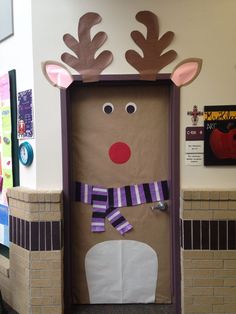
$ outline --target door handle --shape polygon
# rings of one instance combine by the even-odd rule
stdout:
[[[162,212],[167,211],[168,207],[168,204],[165,202],[160,201],[156,203],[156,205],[150,207],[151,209],[151,210],[155,211],[160,210]]]

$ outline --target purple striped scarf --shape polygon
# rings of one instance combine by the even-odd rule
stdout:
[[[90,185],[78,182],[75,183],[75,200],[87,204],[91,204],[93,209],[91,227],[91,232],[101,232],[105,231],[105,217],[112,225],[122,235],[132,229],[133,227],[120,212],[119,208],[139,205],[145,203],[152,203],[158,201],[168,200],[169,196],[168,185],[167,181],[156,181],[154,182],[114,188],[108,188]]]

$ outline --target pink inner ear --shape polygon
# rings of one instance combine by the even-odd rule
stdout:
[[[198,63],[196,62],[188,62],[179,66],[173,73],[171,77],[172,81],[176,84],[174,85],[181,86],[186,85],[192,81],[196,75],[198,71]]]
[[[64,68],[59,66],[60,65],[52,64],[47,64],[46,66],[46,70],[48,77],[53,84],[54,85],[59,87],[60,88],[67,88],[73,81],[71,74]]]

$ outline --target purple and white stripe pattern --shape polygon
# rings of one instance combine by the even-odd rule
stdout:
[[[94,232],[101,232],[105,231],[105,221],[107,206],[107,188],[93,187],[92,199],[93,209],[91,227],[91,231]]]
[[[118,209],[113,207],[108,207],[108,189],[101,187],[93,187],[92,190],[92,203],[93,209],[91,227],[91,231],[94,232],[101,232],[105,231],[105,218],[108,218],[109,222],[122,234],[123,234],[133,228],[132,227],[131,224],[123,217]]]
[[[156,181],[154,182],[114,188],[109,188],[94,186],[78,182],[75,185],[75,200],[81,202],[93,205],[93,210],[91,228],[92,232],[101,232],[105,231],[105,219],[106,217],[109,221],[122,235],[132,229],[132,225],[128,222],[120,212],[118,208],[139,205],[145,203],[150,203],[169,199],[168,185],[167,181]]]

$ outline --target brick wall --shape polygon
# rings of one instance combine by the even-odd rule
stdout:
[[[181,248],[182,300],[182,313],[232,313],[236,314],[236,191],[199,191],[183,190],[181,197]]]
[[[8,193],[10,213],[10,256],[9,260],[10,264],[10,296],[8,302],[15,310],[21,314],[61,314],[63,311],[63,295],[62,291],[63,287],[62,264],[61,223],[62,217],[62,209],[61,192],[45,191],[36,191],[18,187],[9,190]]]
[[[10,248],[9,273],[8,266],[0,268],[0,285],[5,300],[17,311],[21,314],[59,314],[63,313],[63,297],[62,252],[61,233],[62,208],[61,193],[30,190],[18,187],[8,190],[10,213]],[[184,190],[181,194],[181,237],[182,313],[228,313],[236,314],[236,191],[200,191]]]
[[[9,259],[1,255],[0,256],[0,288],[2,295],[3,299],[8,303],[10,302],[10,298],[11,294],[10,288],[9,269]]]

